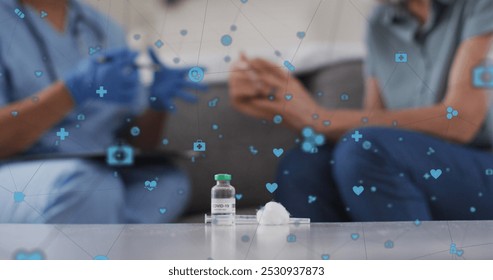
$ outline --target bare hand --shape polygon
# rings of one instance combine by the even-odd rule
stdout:
[[[233,64],[232,71],[230,78],[230,95],[233,106],[240,111],[253,117],[271,120],[276,115],[281,115],[285,123],[294,129],[299,130],[313,121],[312,115],[317,113],[320,109],[301,82],[281,67],[265,60],[261,59],[254,59],[250,60],[242,55],[239,61]]]

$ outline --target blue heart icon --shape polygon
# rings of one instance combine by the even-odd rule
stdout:
[[[292,100],[293,96],[292,94],[288,93],[284,95],[285,99],[285,100],[289,101]]]
[[[43,72],[38,70],[39,71],[36,71],[34,72],[35,76],[39,78],[40,77],[43,75]]]
[[[463,255],[464,251],[462,250],[457,250],[456,255],[460,257],[461,256]]]
[[[353,186],[353,188],[352,189],[355,194],[359,196],[364,190],[364,187],[362,186]]]
[[[185,36],[189,33],[188,32],[186,29],[182,29],[180,32],[180,35]]]
[[[360,239],[359,238],[359,234],[357,233],[352,233],[351,235],[351,239],[354,240]]]
[[[276,183],[267,183],[266,186],[267,190],[271,193],[275,192],[277,190],[278,186],[278,184]]]
[[[153,180],[154,181],[147,181],[145,182],[145,186],[155,187],[157,186],[157,182]]]
[[[18,111],[12,111],[11,114],[13,117],[17,117],[18,115]]]
[[[242,194],[236,194],[235,196],[237,200],[241,200],[243,196]]]
[[[31,252],[21,250],[16,253],[15,252],[14,259],[17,260],[41,260],[45,259],[43,252],[39,251],[40,250],[35,250]]]
[[[154,190],[157,186],[157,182],[154,180],[152,181],[145,181],[145,188],[150,191]]]
[[[279,157],[283,154],[284,150],[283,148],[275,148],[274,147],[273,152],[276,157]]]
[[[296,33],[298,34],[296,34],[299,39],[303,39],[305,37],[306,33],[302,31],[298,32]]]
[[[440,169],[431,169],[430,172],[431,176],[435,179],[437,179],[441,176],[442,172],[442,170]]]
[[[317,197],[312,195],[309,195],[308,198],[308,203],[310,203],[310,204],[316,201]]]
[[[322,260],[329,260],[330,256],[329,254],[322,254],[321,257]]]

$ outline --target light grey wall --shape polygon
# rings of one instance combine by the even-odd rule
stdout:
[[[167,44],[166,51],[178,56],[191,53],[197,56],[199,48],[202,54],[214,53],[229,54],[235,54],[239,50],[255,51],[259,49],[266,50],[282,49],[288,46],[297,46],[300,41],[295,34],[299,31],[307,31],[303,45],[311,42],[338,43],[350,43],[361,44],[367,16],[374,2],[373,0],[249,0],[245,5],[239,0],[186,0],[175,8],[165,8],[160,0],[87,0],[87,1],[125,26],[130,35],[139,34],[141,37],[140,42],[152,42],[161,38]],[[220,44],[220,37],[228,32],[233,36],[234,43],[229,47],[225,47]],[[231,32],[230,27],[234,23],[239,29],[235,32]],[[185,29],[189,32],[185,37],[180,35],[181,29]],[[139,42],[132,42],[138,46]]]

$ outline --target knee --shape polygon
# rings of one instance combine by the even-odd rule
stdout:
[[[304,152],[301,148],[297,147],[289,151],[282,157],[278,167],[278,172],[291,175],[300,175],[304,174],[317,173],[325,169],[329,168],[332,157],[332,146],[326,145],[319,147],[317,153],[310,153]],[[329,171],[325,170],[327,172]]]
[[[44,213],[47,222],[52,223],[117,223],[122,221],[122,213],[124,202],[124,187],[122,181],[107,168],[87,161],[76,160],[76,161],[65,162],[61,174],[54,183],[54,190],[49,200]]]
[[[278,172],[281,173],[285,173],[285,174],[293,172],[297,170],[302,162],[305,158],[304,152],[299,148],[297,147],[290,150],[282,156],[278,165]]]
[[[330,181],[330,176],[326,176],[331,172],[332,146],[327,145],[319,147],[318,152],[313,154],[304,152],[303,150],[298,147],[291,150],[283,156],[279,164],[276,183],[277,181],[279,188],[275,193],[275,197],[278,201],[283,197],[289,197],[297,194],[301,191],[305,192],[309,189],[319,185],[321,181]],[[324,182],[328,184],[331,182]]]
[[[333,175],[337,182],[345,181],[349,180],[354,181],[362,180],[366,172],[370,172],[375,166],[380,166],[384,165],[385,155],[385,139],[389,137],[387,132],[392,129],[375,127],[373,128],[361,128],[349,132],[344,135],[338,143],[334,151],[334,158]]]
[[[115,198],[123,197],[123,184],[117,173],[113,172],[105,166],[92,162],[80,160],[76,160],[65,163],[65,167],[61,172],[54,184],[58,192],[66,192],[72,194],[74,194],[81,199],[91,196],[96,192],[108,191],[112,192],[110,197]]]
[[[300,170],[300,166],[302,166],[305,158],[304,152],[299,148],[294,148],[285,153],[281,159],[278,165],[277,171],[276,182],[280,187],[274,192],[274,196],[275,200],[283,202],[285,199],[294,193],[292,190],[301,182],[306,175]]]

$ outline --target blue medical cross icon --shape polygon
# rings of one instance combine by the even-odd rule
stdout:
[[[404,63],[408,62],[408,54],[403,52],[397,52],[399,53],[395,53],[395,58],[394,58],[396,63]]]
[[[65,138],[69,136],[69,132],[65,131],[64,127],[63,129],[62,127],[56,134],[59,138],[60,136],[60,140],[63,140],[61,141],[65,140]]]
[[[99,89],[96,90],[96,94],[98,94],[102,99],[106,93],[107,95],[107,90],[103,88],[105,87],[101,86],[100,85]]]
[[[353,138],[355,142],[359,142],[359,141],[363,136],[357,129],[351,136],[351,138]]]

